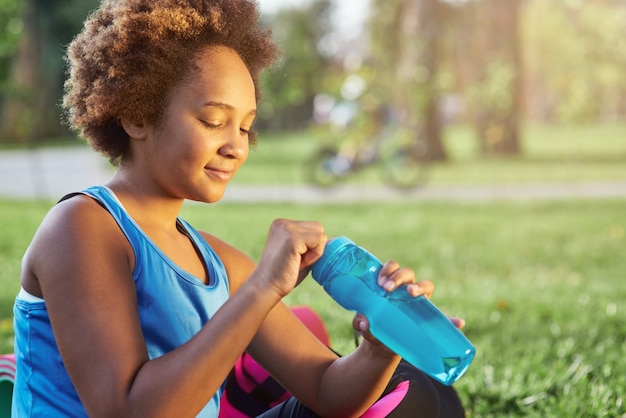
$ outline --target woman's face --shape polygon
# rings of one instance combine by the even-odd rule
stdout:
[[[210,47],[200,53],[196,62],[198,71],[178,85],[171,94],[161,122],[152,127],[146,139],[147,160],[151,178],[155,181],[155,186],[168,196],[206,202],[215,202],[223,196],[227,184],[246,160],[249,152],[248,134],[256,114],[255,86],[246,66],[237,53],[227,47]]]

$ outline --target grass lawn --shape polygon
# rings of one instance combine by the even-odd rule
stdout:
[[[259,260],[271,220],[280,217],[320,220],[330,235],[346,235],[384,260],[392,258],[415,269],[419,278],[432,279],[438,288],[431,300],[446,313],[467,319],[465,332],[477,349],[477,359],[456,386],[471,417],[607,417],[626,418],[626,305],[626,224],[625,199],[494,202],[490,203],[414,202],[408,203],[288,205],[219,203],[210,207],[193,204],[185,205],[182,215],[198,227],[215,233]],[[471,132],[461,127],[448,130],[445,136],[451,162],[431,167],[429,179],[432,184],[487,184],[626,180],[626,123],[602,126],[530,127],[525,129],[524,156],[516,159],[480,159]],[[38,225],[52,202],[0,201],[0,352],[12,352],[12,303],[19,286],[20,259]],[[262,135],[257,148],[234,182],[241,184],[292,183],[302,182],[302,162],[326,139],[318,133],[283,135]],[[353,349],[351,314],[338,307],[313,280],[307,280],[286,299],[289,304],[310,304],[323,315],[330,332],[334,349],[345,354]],[[378,171],[372,167],[348,180],[357,183],[379,183]]]
[[[623,215],[626,200],[464,204],[456,203],[421,203],[329,205],[218,204],[211,207],[185,205],[183,216],[200,228],[212,231],[259,260],[270,221],[277,217],[321,220],[330,235],[346,235],[384,259],[395,259],[415,269],[419,277],[432,279],[438,287],[432,301],[448,314],[467,318],[466,334],[477,348],[477,359],[456,386],[466,404],[470,417],[524,416],[547,417],[623,417],[625,413],[624,398],[626,391],[626,316],[624,310],[626,295],[626,258],[624,254],[626,219]],[[3,268],[0,272],[0,352],[12,351],[11,304],[17,290],[20,258],[38,224],[49,206],[48,202],[0,201],[0,251]],[[345,354],[354,348],[349,314],[335,305],[312,280],[308,280],[288,297],[289,304],[310,304],[322,314],[329,328],[334,348]]]

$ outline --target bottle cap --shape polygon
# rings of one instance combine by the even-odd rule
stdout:
[[[331,261],[336,251],[342,247],[348,244],[354,244],[352,240],[344,236],[340,236],[332,239],[328,241],[326,245],[322,256],[313,264],[312,269],[312,275],[315,280],[319,282],[322,280],[322,276],[323,272],[326,268],[327,264]]]

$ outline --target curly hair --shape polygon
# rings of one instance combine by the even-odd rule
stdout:
[[[194,63],[198,52],[208,46],[219,45],[231,48],[240,56],[250,72],[255,86],[258,101],[260,96],[259,79],[261,71],[277,57],[278,51],[270,30],[259,25],[259,11],[255,0],[103,0],[100,6],[86,20],[83,29],[69,45],[65,59],[68,69],[63,105],[65,122],[95,149],[104,155],[116,166],[129,148],[129,138],[121,125],[121,120],[159,122],[167,104],[167,98],[172,88],[195,71]]]

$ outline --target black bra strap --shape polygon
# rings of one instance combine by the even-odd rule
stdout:
[[[91,197],[91,196],[84,194],[86,193],[78,192],[75,192],[67,194],[60,199],[57,203],[58,204],[69,199],[78,195],[83,195]],[[106,209],[106,206],[100,201],[99,200],[92,197],[92,199],[96,202],[102,207]]]
[[[78,192],[75,192],[67,194],[60,199],[57,203],[58,204],[62,202],[78,195],[84,194],[79,192]]]

